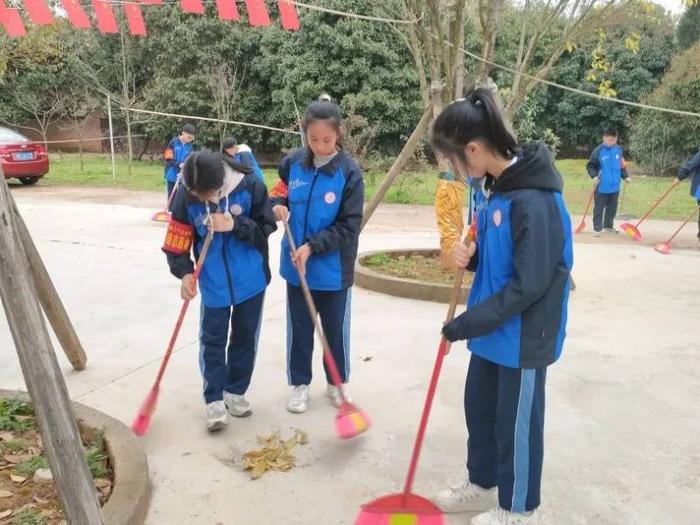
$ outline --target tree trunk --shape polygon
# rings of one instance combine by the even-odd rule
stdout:
[[[143,156],[147,151],[149,147],[151,142],[151,138],[147,136],[145,139],[144,144],[138,156],[138,161],[142,161]]]
[[[416,127],[392,165],[383,181],[370,201],[365,207],[363,213],[362,228],[364,228],[381,202],[394,181],[401,172],[407,161],[413,156],[420,141],[428,130],[433,117],[432,107],[428,107]]]
[[[42,440],[63,507],[67,521],[73,525],[102,525],[103,521],[94,485],[86,460],[82,443],[70,404],[67,389],[61,373],[35,292],[26,262],[27,257],[21,243],[17,242],[16,221],[10,210],[9,190],[0,167],[0,294],[25,380],[39,425]]]
[[[130,112],[128,108],[124,110],[125,114],[126,129],[127,141],[127,167],[128,175],[132,176],[132,171],[133,149],[131,131],[131,123]]]
[[[442,111],[444,106],[443,101],[443,91],[444,87],[441,81],[437,80],[433,80],[431,83],[431,104],[433,115],[433,119],[436,119]],[[436,151],[434,152],[438,163],[438,168],[441,173],[450,171],[450,163],[443,155]]]

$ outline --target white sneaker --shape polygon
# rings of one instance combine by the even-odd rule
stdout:
[[[211,432],[219,430],[228,424],[228,415],[224,401],[216,401],[206,405],[206,420],[207,430]]]
[[[334,407],[338,408],[342,405],[343,401],[352,402],[348,394],[347,395],[346,385],[341,386],[342,391],[333,385],[328,384],[326,391],[326,397],[330,400]],[[345,396],[342,395],[345,394]]]
[[[496,488],[486,489],[470,482],[468,479],[462,482],[440,492],[435,496],[434,501],[443,512],[449,513],[466,512],[485,511],[494,505],[496,501]]]
[[[485,513],[478,515],[471,520],[471,525],[535,525],[540,522],[537,510],[532,511],[528,513],[516,513],[508,511],[498,506],[496,506]]]
[[[292,395],[287,405],[287,411],[294,413],[303,413],[308,409],[309,391],[309,385],[300,385],[292,387]]]
[[[228,392],[224,392],[224,402],[230,414],[235,417],[241,418],[250,416],[252,413],[251,405],[250,404],[243,395],[232,394]]]

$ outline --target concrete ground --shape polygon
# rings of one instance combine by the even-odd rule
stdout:
[[[284,408],[286,400],[284,287],[276,272],[280,234],[270,239],[275,276],[268,291],[257,366],[249,397],[256,411],[252,418],[233,421],[225,432],[210,437],[204,430],[197,358],[197,307],[189,314],[163,385],[151,431],[144,440],[152,471],[154,491],[147,524],[239,525],[352,524],[361,503],[401,488],[438,341],[445,305],[399,299],[355,288],[353,300],[352,395],[374,420],[372,431],[358,439],[343,443],[333,436],[333,409],[325,402],[319,354],[311,408],[305,415],[290,415]],[[544,524],[695,524],[700,516],[700,323],[700,252],[695,249],[694,226],[687,226],[670,256],[659,255],[649,247],[675,230],[676,223],[649,221],[642,245],[621,238],[594,239],[588,234],[577,236],[575,277],[578,289],[571,297],[569,331],[564,356],[549,372],[543,504]],[[179,308],[178,283],[169,276],[160,246],[165,228],[148,220],[161,203],[159,195],[111,190],[13,188],[14,194],[81,337],[89,357],[88,370],[76,374],[59,354],[71,397],[130,424],[155,375]],[[462,477],[466,439],[461,401],[468,354],[456,347],[446,361],[414,490],[425,496]],[[433,247],[437,242],[431,208],[382,206],[362,237],[362,250],[398,247]],[[310,444],[297,449],[298,467],[287,474],[272,473],[252,482],[237,462],[243,452],[257,447],[256,437],[280,429],[285,433],[296,427],[309,432]],[[24,383],[4,316],[0,316],[0,387],[21,388]],[[469,523],[466,514],[449,518],[452,525]]]

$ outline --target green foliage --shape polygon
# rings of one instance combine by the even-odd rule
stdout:
[[[93,478],[104,478],[108,476],[110,472],[110,470],[107,465],[108,457],[105,451],[105,443],[103,434],[101,432],[91,445],[86,450],[86,457],[87,463]]]
[[[560,139],[551,128],[543,127],[539,124],[542,120],[542,114],[545,109],[545,105],[544,92],[540,90],[535,92],[529,97],[525,101],[519,108],[514,120],[515,131],[519,142],[524,143],[539,141],[547,145],[555,159],[561,143]]]
[[[23,462],[17,465],[14,470],[19,474],[28,477],[34,474],[38,469],[44,469],[49,467],[48,462],[45,456],[41,455],[33,458],[29,460]]]
[[[11,522],[12,525],[48,525],[49,521],[48,517],[41,514],[40,511],[35,508],[25,508],[16,514],[13,518]]]
[[[33,427],[34,421],[32,417],[34,413],[30,404],[20,400],[9,398],[0,398],[0,430],[5,431],[12,431],[23,432]]]
[[[616,128],[624,139],[628,134],[629,128],[639,111],[633,107],[593,99],[554,88],[547,88],[541,125],[552,129],[562,139],[562,151],[567,155],[584,155],[599,142],[605,127]],[[615,88],[618,98],[637,102],[655,88],[669,65],[675,49],[670,21],[664,17],[648,21],[641,29],[639,53],[627,48],[622,30],[608,36],[605,59],[615,66],[605,74]],[[598,42],[592,41],[563,56],[550,78],[555,82],[593,93],[599,92],[599,80],[587,80],[586,76],[590,66],[591,49],[597,48]]]
[[[639,114],[632,128],[631,142],[632,150],[644,172],[653,175],[668,174],[681,163],[688,154],[697,151],[700,132],[700,119],[650,111],[644,111]],[[672,65],[658,87],[645,101],[650,104],[663,106],[686,111],[697,112],[700,107],[700,42],[673,59]]]
[[[676,34],[679,46],[683,49],[686,49],[690,47],[700,40],[700,1],[691,6],[687,7],[678,24]]]

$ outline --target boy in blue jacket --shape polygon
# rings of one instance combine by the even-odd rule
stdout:
[[[476,242],[467,247],[458,242],[453,251],[454,264],[476,271],[466,311],[443,327],[443,335],[449,341],[467,340],[471,354],[466,381],[464,403],[468,433],[467,479],[439,493],[435,500],[445,512],[483,512],[472,519],[472,525],[533,525],[538,524],[544,447],[545,382],[549,367],[560,358],[565,337],[570,277],[573,260],[571,221],[562,197],[562,179],[545,144],[518,146],[490,90],[476,89],[465,98],[449,105],[435,121],[432,139],[434,148],[449,158],[463,177],[485,178],[489,194],[476,219]]]
[[[179,136],[173,138],[168,144],[163,155],[165,164],[164,175],[166,182],[167,200],[171,203],[171,197],[184,163],[193,150],[196,133],[194,126],[190,124],[186,124],[182,128]]]
[[[623,150],[618,144],[618,136],[617,131],[609,129],[604,132],[603,143],[595,148],[586,166],[589,176],[594,179],[596,186],[593,219],[595,236],[600,236],[602,231],[618,234],[620,232],[614,228],[614,221],[617,211],[621,180],[630,181],[626,167],[626,162],[623,155]]]
[[[690,189],[690,195],[696,199],[699,207],[700,205],[700,150],[697,153],[686,161],[678,171],[677,180],[679,182],[689,177],[691,182]],[[698,242],[700,246],[700,215],[699,213],[698,222]]]
[[[303,120],[307,146],[296,150],[283,159],[279,169],[279,180],[271,191],[274,213],[278,220],[288,220],[298,250],[296,260],[292,259],[286,236],[282,241],[280,273],[287,282],[287,347],[288,381],[293,390],[286,408],[293,413],[304,413],[308,407],[314,345],[314,326],[305,302],[297,272],[305,275],[320,316],[323,328],[344,384],[348,382],[350,370],[351,291],[363,212],[364,186],[362,173],[357,163],[339,146],[341,114],[338,106],[326,100],[318,100],[308,107]],[[342,393],[334,386],[326,368],[326,395],[337,408],[343,400]]]
[[[222,152],[226,154],[242,165],[248,166],[259,179],[264,183],[264,175],[250,147],[245,144],[238,144],[238,140],[233,137],[226,137],[222,143]]]
[[[193,279],[194,264],[190,252],[197,258],[211,223],[215,233],[199,278],[202,295],[200,334],[200,367],[204,382],[207,427],[209,431],[219,430],[229,422],[227,412],[236,417],[245,417],[251,414],[251,407],[245,396],[252,377],[260,330],[265,290],[271,280],[268,259],[268,238],[276,226],[266,188],[248,168],[221,154],[208,152],[196,152],[184,162],[181,184],[173,201],[171,219],[164,247],[171,273],[181,280],[181,298],[190,300],[197,295],[197,284]]]

